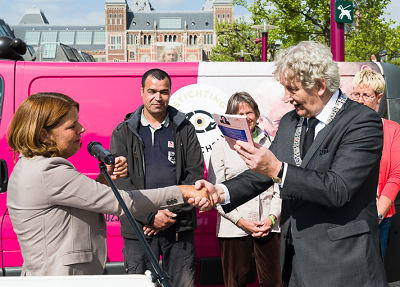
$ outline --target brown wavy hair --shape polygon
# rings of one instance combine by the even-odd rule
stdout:
[[[18,108],[14,115],[7,133],[8,144],[14,153],[14,162],[17,154],[21,153],[27,157],[41,156],[50,157],[62,156],[61,152],[58,148],[55,142],[50,140],[45,143],[40,140],[40,134],[43,129],[49,131],[54,128],[69,111],[72,107],[76,107],[79,112],[79,104],[68,96],[60,93],[44,92],[40,92],[32,95],[25,99]]]

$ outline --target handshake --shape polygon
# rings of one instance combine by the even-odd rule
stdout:
[[[214,185],[204,180],[198,180],[194,186],[186,185],[178,185],[182,193],[183,198],[192,206],[197,207],[202,212],[210,210],[215,204],[221,203],[225,203],[225,192],[221,186]]]

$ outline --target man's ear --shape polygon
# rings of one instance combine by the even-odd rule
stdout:
[[[327,88],[326,86],[326,82],[325,78],[321,78],[316,84],[317,88],[317,92],[320,97],[322,97],[324,95]]]
[[[383,93],[381,93],[377,95],[378,100],[378,104],[380,104],[381,99],[382,101]]]
[[[42,143],[46,143],[47,139],[48,141],[50,137],[48,131],[44,129],[42,129],[40,133],[39,139]]]

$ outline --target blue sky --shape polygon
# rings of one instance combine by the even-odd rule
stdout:
[[[105,0],[11,0],[0,0],[0,18],[3,18],[9,25],[17,24],[27,8],[37,8],[43,10],[50,24],[59,25],[104,25],[104,7]],[[200,10],[206,0],[150,0],[150,3],[158,10]],[[386,11],[392,11],[392,15],[387,16],[400,23],[400,14],[393,11],[400,11],[400,1],[393,0]],[[250,15],[244,8],[235,6],[235,17],[245,16],[245,20],[249,20]],[[133,0],[128,0],[128,5],[133,5]],[[248,0],[250,4],[254,0]]]

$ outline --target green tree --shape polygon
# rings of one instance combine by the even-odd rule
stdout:
[[[377,61],[381,61],[381,52],[386,51],[387,54],[385,59],[389,61],[399,56],[400,42],[400,32],[399,27],[395,28],[391,28],[391,25],[396,23],[392,20],[386,21],[383,12],[391,1],[389,0],[371,0],[367,1],[355,1],[354,25],[348,27],[348,31],[346,35],[345,50],[346,48],[346,61],[371,61],[371,56],[374,55]]]
[[[243,59],[246,61],[260,61],[261,50],[261,46],[256,44],[254,40],[257,38],[257,33],[253,28],[242,19],[238,19],[231,23],[220,23],[216,25],[216,33],[218,40],[216,46],[212,48],[210,59],[212,61],[226,61],[230,62],[235,61],[240,61],[241,56],[240,54],[242,50],[246,54]]]
[[[234,0],[234,4],[243,6],[249,10],[252,14],[251,19],[256,24],[261,24],[265,20],[269,24],[278,26],[280,28],[269,32],[274,36],[274,38],[282,43],[283,48],[294,45],[301,41],[308,40],[318,41],[330,46],[330,0],[255,0],[252,5],[248,5],[247,0]]]
[[[269,33],[275,41],[280,41],[283,48],[294,45],[301,41],[308,40],[318,41],[330,46],[330,39],[331,25],[330,25],[331,13],[330,8],[331,0],[254,0],[253,4],[249,5],[246,0],[233,0],[234,4],[243,6],[249,10],[252,14],[251,19],[255,24],[261,24],[265,20],[269,24],[278,26],[280,29],[273,30]],[[384,17],[384,11],[391,0],[354,0],[354,25],[347,24],[345,37],[346,61],[370,61],[372,54],[376,56],[377,60],[381,60],[380,52],[387,51],[386,59],[389,61],[399,57],[400,43],[400,27],[394,28],[391,27],[395,22],[391,20],[387,21]]]

